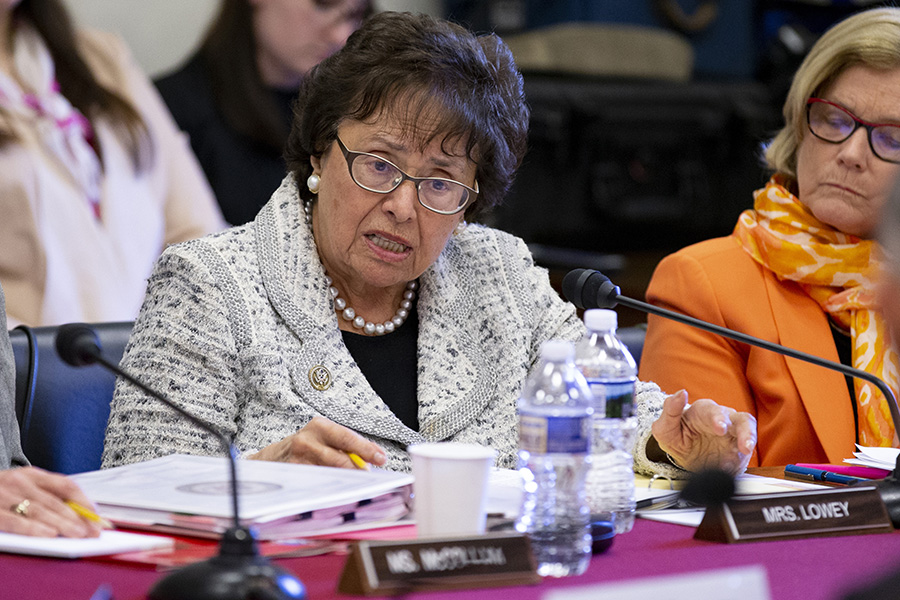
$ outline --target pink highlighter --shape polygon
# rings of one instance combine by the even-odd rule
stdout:
[[[817,469],[833,472],[838,474],[871,479],[882,479],[891,474],[891,471],[887,470],[870,467],[851,465],[821,464],[804,463],[796,463],[797,466],[801,467]]]

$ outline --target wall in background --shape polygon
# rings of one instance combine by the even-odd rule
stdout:
[[[196,46],[219,6],[219,0],[64,0],[79,25],[119,33],[129,45],[137,61],[152,78],[178,65]],[[442,0],[376,0],[376,6],[383,10],[405,10],[435,14],[442,14]]]
[[[117,33],[124,38],[138,62],[150,76],[156,76],[174,67],[194,49],[219,5],[219,0],[64,0],[79,26],[94,28]]]

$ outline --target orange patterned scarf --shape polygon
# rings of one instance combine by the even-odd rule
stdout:
[[[795,281],[818,303],[836,325],[851,335],[853,366],[875,375],[885,381],[897,395],[899,356],[890,343],[889,334],[875,301],[874,286],[880,266],[878,245],[871,241],[842,233],[816,219],[802,203],[784,187],[783,182],[776,174],[764,188],[755,192],[754,209],[742,212],[733,233],[748,253],[759,263],[774,272],[778,278]],[[854,379],[858,412],[858,429],[860,444],[867,446],[891,446],[894,440],[895,433],[887,401],[876,387],[865,381]]]

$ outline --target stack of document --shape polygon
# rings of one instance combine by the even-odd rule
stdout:
[[[900,449],[889,447],[868,447],[857,445],[858,452],[854,452],[854,458],[845,459],[844,462],[850,464],[886,470],[893,471],[897,463],[897,458],[900,453]]]
[[[746,496],[815,489],[822,489],[826,486],[799,481],[788,480],[744,473],[735,478],[735,496]],[[682,504],[674,502],[669,503],[661,502],[659,498],[647,508],[642,508],[639,503],[637,513],[641,518],[695,527],[699,526],[706,510],[702,507]],[[639,487],[647,485],[648,478],[636,477]],[[681,488],[686,481],[675,481],[673,487]],[[660,486],[659,480],[654,481],[650,480],[653,485]]]
[[[240,518],[243,525],[255,527],[259,540],[276,540],[312,535],[319,535],[392,523],[409,514],[412,475],[375,470],[367,471],[240,459],[238,463],[238,482]],[[218,537],[233,524],[233,514],[229,464],[226,458],[171,455],[140,463],[74,475],[74,479],[96,506],[99,514],[121,527],[200,537]]]

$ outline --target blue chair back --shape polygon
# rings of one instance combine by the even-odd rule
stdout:
[[[70,474],[99,469],[106,428],[116,377],[98,365],[77,368],[69,366],[60,359],[55,350],[56,326],[36,327],[20,326],[9,332],[16,364],[16,410],[24,453],[33,465],[59,473]],[[116,363],[120,361],[134,322],[92,324],[97,333],[106,358]]]
[[[622,342],[627,346],[637,365],[639,366],[646,333],[646,324],[621,328],[617,330],[617,335]]]

